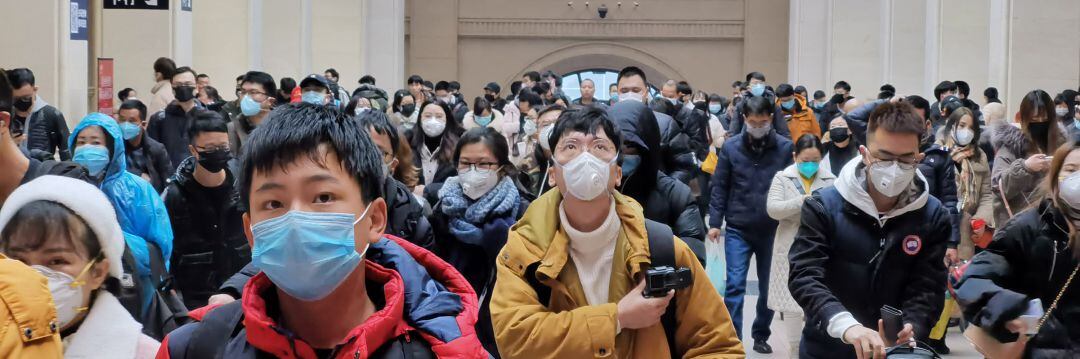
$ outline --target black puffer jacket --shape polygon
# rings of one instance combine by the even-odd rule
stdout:
[[[191,120],[192,113],[197,110],[205,110],[196,100],[196,106],[186,113],[181,106],[175,102],[169,105],[163,110],[150,117],[147,129],[145,133],[165,146],[172,165],[177,166],[191,155],[188,149],[189,142],[187,129]]]
[[[802,222],[790,250],[791,273],[788,284],[793,297],[806,312],[806,320],[800,356],[817,358],[854,357],[850,346],[827,334],[830,318],[847,311],[862,325],[868,328],[876,328],[882,305],[888,305],[903,310],[905,322],[913,325],[917,339],[925,340],[943,308],[946,270],[942,260],[951,226],[948,215],[938,200],[927,193],[925,181],[919,175],[900,198],[897,206],[882,220],[866,189],[865,167],[859,159],[846,165],[832,187],[815,191],[802,208]]]
[[[187,307],[196,308],[206,305],[207,298],[215,293],[225,281],[250,261],[251,252],[245,233],[242,219],[243,211],[232,173],[228,168],[225,183],[216,188],[205,188],[192,177],[197,162],[193,156],[181,163],[164,192],[163,199],[170,218],[174,235],[174,245],[171,267],[176,283],[176,288],[182,293]]]
[[[65,161],[70,160],[72,155],[68,147],[69,128],[62,113],[57,108],[46,104],[33,111],[28,119],[30,127],[26,130],[27,136],[26,147],[30,154],[39,159],[48,159],[58,152],[60,160]],[[36,101],[42,101],[39,97]]]
[[[660,156],[659,160],[661,164],[659,170],[685,183],[691,179],[697,169],[697,162],[691,145],[689,136],[684,132],[680,123],[666,113],[652,111],[658,126],[661,140],[658,147]]]
[[[934,144],[934,138],[933,134],[920,149],[925,155],[918,167],[919,171],[923,174],[928,182],[928,189],[930,194],[938,199],[949,214],[952,230],[948,244],[948,248],[956,248],[960,241],[959,230],[961,218],[957,209],[957,194],[955,177],[956,167],[947,148]]]
[[[1018,337],[1005,329],[1005,323],[1017,318],[1026,308],[1029,300],[1037,298],[1041,300],[1044,311],[1048,309],[1072,271],[1080,264],[1068,246],[1067,221],[1049,200],[1044,200],[1036,207],[1021,212],[995,233],[994,239],[986,250],[973,257],[962,278],[955,284],[957,301],[963,309],[965,319],[986,330],[999,341],[1012,342]],[[1043,327],[1027,344],[1025,358],[1080,358],[1080,283],[1075,278]]]
[[[165,187],[169,179],[174,173],[172,164],[164,145],[151,138],[144,133],[141,133],[142,141],[138,147],[131,145],[130,141],[125,141],[125,155],[127,163],[127,170],[132,173],[140,176],[146,174],[150,179],[149,181],[158,192],[164,192]]]
[[[677,236],[683,239],[694,250],[700,261],[704,263],[703,242],[706,232],[700,211],[687,185],[661,172],[657,165],[660,160],[661,154],[653,150],[660,147],[660,135],[655,113],[640,103],[625,100],[610,107],[609,113],[624,135],[624,145],[634,146],[641,157],[641,163],[633,173],[623,178],[619,191],[637,200],[643,206],[646,218],[669,225]]]
[[[424,216],[424,208],[404,184],[392,178],[386,178],[383,189],[383,197],[386,202],[389,221],[385,233],[404,239],[430,251],[434,251],[434,238],[432,228],[428,218]]]

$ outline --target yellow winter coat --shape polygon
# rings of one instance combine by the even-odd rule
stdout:
[[[21,262],[0,255],[0,299],[3,303],[0,307],[0,358],[61,358],[63,351],[57,325],[57,318],[46,278]]]
[[[617,302],[633,288],[644,275],[642,265],[649,263],[648,241],[641,205],[629,197],[615,193],[616,211],[622,224],[622,230],[616,243],[609,293],[609,304],[589,306],[574,265],[568,254],[569,238],[560,228],[559,211],[561,196],[558,190],[551,190],[533,202],[520,221],[512,227],[506,244],[497,258],[497,280],[491,297],[490,310],[497,343],[503,358],[577,358],[596,357],[639,358],[745,358],[743,347],[737,337],[722,298],[712,286],[699,262],[684,243],[676,241],[676,265],[692,269],[694,285],[676,292],[677,309],[676,347],[680,355],[670,355],[662,324],[638,330],[624,329],[616,336]],[[539,263],[534,276],[539,282],[551,288],[550,308],[539,302],[538,295],[525,279],[526,268],[532,263]]]

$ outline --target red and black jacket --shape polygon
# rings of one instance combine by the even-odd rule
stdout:
[[[483,349],[475,333],[478,309],[477,298],[469,283],[451,266],[430,252],[397,237],[387,236],[369,248],[365,261],[367,285],[381,285],[384,304],[361,325],[353,329],[334,351],[332,358],[401,357],[397,353],[421,351],[438,358],[487,358],[488,354]],[[217,308],[204,308],[192,312],[192,317],[199,321],[174,330],[163,342],[157,358],[194,358],[198,357],[243,358],[277,357],[282,358],[317,358],[316,350],[279,324],[272,313],[276,313],[275,286],[264,273],[259,273],[245,285],[242,300]]]

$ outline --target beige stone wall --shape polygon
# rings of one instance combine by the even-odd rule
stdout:
[[[982,104],[982,91],[989,86],[997,87],[1010,114],[1017,109],[1022,96],[1032,89],[1041,88],[1053,95],[1067,88],[1076,88],[1080,82],[1080,13],[1080,2],[1073,0],[909,0],[806,0],[792,3],[791,32],[801,36],[789,57],[792,80],[813,89],[823,89],[830,93],[832,84],[841,79],[852,84],[854,94],[861,98],[875,97],[881,83],[892,83],[902,94],[919,94],[931,100],[933,87],[942,80],[966,80],[971,86],[973,99]],[[815,43],[832,50],[824,53],[818,52]]]
[[[482,94],[482,87],[489,81],[497,81],[506,88],[526,71],[552,70],[561,74],[578,70],[599,68],[618,69],[630,65],[643,67],[653,85],[659,85],[668,79],[689,80],[695,88],[712,92],[727,92],[731,81],[743,78],[748,71],[762,71],[776,84],[787,78],[788,26],[788,2],[784,0],[749,1],[733,0],[687,0],[679,1],[641,0],[636,8],[633,1],[607,3],[609,13],[605,19],[598,18],[597,9],[601,2],[592,1],[587,9],[583,1],[574,1],[571,7],[567,3],[523,0],[417,0],[408,2],[407,73],[433,80],[456,79],[461,82],[467,99]]]

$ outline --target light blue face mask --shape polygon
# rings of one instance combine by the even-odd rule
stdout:
[[[795,101],[794,99],[790,99],[792,100],[785,101],[781,103],[782,108],[786,110],[789,110],[794,107]]]
[[[718,114],[720,113],[722,109],[722,105],[718,104],[710,104],[708,108],[709,108],[710,113],[714,114]]]
[[[127,122],[122,122],[119,126],[122,131],[123,139],[129,141],[133,139],[138,136],[141,132],[141,127],[135,123]]]
[[[312,91],[308,91],[303,93],[301,98],[303,102],[309,103],[321,106],[325,104],[326,95],[320,92]]]
[[[308,212],[294,210],[278,217],[262,221],[251,226],[254,242],[252,260],[256,267],[265,273],[276,286],[292,297],[305,301],[314,301],[324,298],[334,291],[357,267],[370,244],[360,253],[356,252],[354,226],[364,218],[370,209],[369,205],[360,216],[354,219],[353,214]]]
[[[99,145],[81,145],[75,151],[72,160],[87,169],[90,175],[95,177],[101,174],[107,167],[109,163],[109,152],[106,147]]]
[[[493,116],[491,115],[487,115],[489,116],[475,116],[474,119],[477,125],[481,127],[487,127],[493,120]]]
[[[247,117],[251,117],[257,115],[261,112],[261,107],[260,103],[254,101],[249,95],[245,95],[240,102],[240,108],[243,115]]]
[[[809,179],[814,177],[818,171],[819,167],[819,162],[811,162],[806,162],[798,163],[797,168],[799,172],[804,178]]]
[[[759,84],[752,85],[750,89],[751,94],[756,97],[759,97],[763,95],[765,90],[765,85],[762,83],[757,83]]]
[[[642,159],[639,155],[623,155],[623,159],[621,167],[623,177],[629,177],[634,173],[641,163]]]

